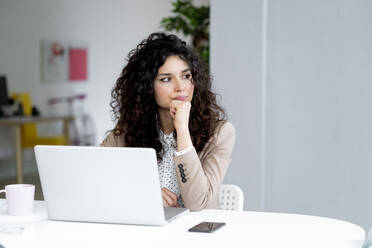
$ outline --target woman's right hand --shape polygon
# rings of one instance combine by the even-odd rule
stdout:
[[[178,197],[175,193],[164,187],[162,189],[161,187],[162,197],[164,207],[179,207],[178,201]]]
[[[191,103],[188,101],[183,101],[173,100],[170,104],[170,114],[173,119],[173,123],[176,130],[179,131],[185,130],[189,131],[188,123],[189,125],[189,119],[191,108]]]

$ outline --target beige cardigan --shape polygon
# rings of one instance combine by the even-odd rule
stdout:
[[[183,203],[185,207],[191,210],[200,210],[206,208],[219,208],[219,190],[231,160],[231,155],[235,140],[235,130],[232,124],[228,122],[224,122],[210,139],[208,143],[204,147],[202,151],[197,154],[195,149],[174,158],[176,168],[176,172]],[[113,135],[111,132],[102,142],[101,146],[114,147],[125,147],[123,137]]]

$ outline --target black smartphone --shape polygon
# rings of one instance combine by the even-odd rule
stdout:
[[[198,232],[211,233],[218,229],[226,224],[227,223],[209,222],[202,222],[197,225],[189,229],[190,232]]]

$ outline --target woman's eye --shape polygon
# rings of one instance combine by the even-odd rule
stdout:
[[[184,77],[184,79],[191,79],[191,74],[185,74]]]
[[[170,77],[164,77],[166,78],[161,78],[160,81],[165,82],[169,82],[170,81]]]

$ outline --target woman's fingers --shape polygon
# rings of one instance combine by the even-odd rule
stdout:
[[[176,194],[168,189],[164,187],[162,189],[163,203],[166,202],[167,206],[165,205],[167,207],[177,207],[179,206],[178,202],[178,198],[177,194]]]
[[[173,119],[175,118],[177,111],[177,106],[183,102],[180,101],[172,101],[170,105],[170,113]]]
[[[175,118],[176,110],[177,109],[172,109],[171,108],[170,113],[173,120]]]
[[[170,207],[172,204],[172,200],[170,196],[168,196],[168,195],[162,188],[162,198],[164,207]]]
[[[174,193],[168,189],[167,188],[163,188],[165,193],[167,196],[168,202],[169,202],[171,207],[175,207],[177,205],[178,201],[178,196]]]
[[[170,107],[170,113],[173,119],[174,125],[176,129],[182,128],[183,129],[188,128],[189,118],[191,107],[191,103],[187,101],[181,101],[175,100],[171,102]]]
[[[162,195],[163,203],[165,207],[168,207],[172,206],[173,202],[172,203],[172,198],[168,195],[164,189],[163,187],[162,189]]]

